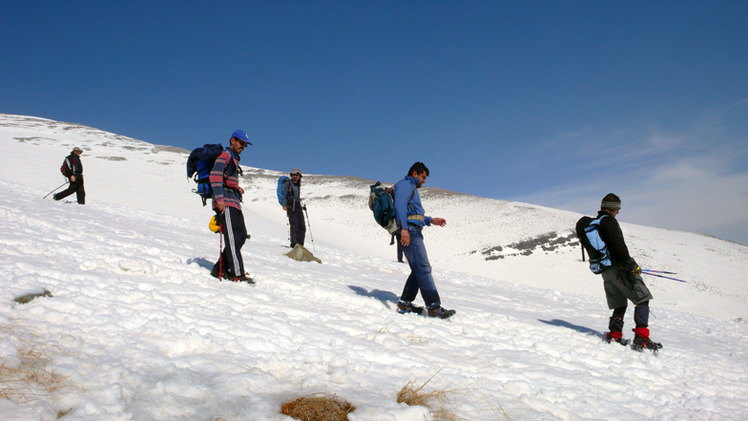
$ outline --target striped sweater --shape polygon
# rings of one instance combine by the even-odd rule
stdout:
[[[238,166],[239,156],[232,150],[226,149],[215,160],[214,165],[210,173],[209,178],[213,191],[212,206],[215,210],[218,204],[222,203],[227,207],[232,207],[241,210],[240,199],[238,176]]]

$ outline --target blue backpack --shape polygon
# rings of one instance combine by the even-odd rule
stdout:
[[[582,217],[576,224],[576,233],[583,247],[583,262],[584,260],[584,250],[587,250],[589,257],[589,268],[595,274],[599,274],[612,265],[609,252],[607,246],[600,236],[599,231],[601,219],[609,215],[602,215],[596,218],[586,216]]]
[[[277,188],[277,197],[278,201],[281,206],[286,206],[285,201],[285,193],[283,190],[283,184],[287,181],[291,181],[289,177],[287,176],[282,176],[278,179]]]
[[[209,176],[214,164],[215,160],[224,150],[223,146],[219,144],[205,144],[204,146],[194,149],[189,155],[186,166],[188,178],[193,178],[197,185],[192,191],[197,194],[202,198],[203,206],[205,206],[208,199],[212,198],[213,192],[210,182]]]

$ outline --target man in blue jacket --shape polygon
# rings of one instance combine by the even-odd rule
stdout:
[[[440,298],[432,277],[432,272],[424,244],[422,232],[423,227],[429,225],[446,226],[446,220],[442,218],[433,218],[425,215],[418,190],[426,181],[429,174],[428,168],[421,162],[415,162],[404,179],[395,184],[393,189],[396,219],[401,230],[396,236],[408,261],[411,270],[398,303],[398,312],[403,313],[415,312],[420,314],[424,308],[412,303],[419,290],[426,305],[428,316],[445,319],[455,314],[456,310],[447,310],[441,306]]]

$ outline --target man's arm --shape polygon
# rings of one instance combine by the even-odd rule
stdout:
[[[224,172],[229,160],[231,158],[229,152],[223,151],[216,159],[213,167],[210,173],[209,178],[213,192],[213,196],[219,211],[223,212],[225,206],[223,198],[225,194],[223,186],[224,176]]]
[[[612,217],[604,217],[600,222],[601,236],[607,246],[608,246],[610,254],[614,259],[624,263],[631,258],[630,257],[629,252],[623,238],[622,232],[617,220]]]

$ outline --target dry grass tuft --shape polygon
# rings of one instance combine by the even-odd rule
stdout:
[[[295,419],[306,421],[346,421],[348,413],[352,412],[356,409],[351,403],[335,396],[304,396],[290,402],[283,404],[281,408],[281,414],[288,415]]]
[[[51,358],[45,352],[33,349],[34,344],[21,339],[14,335],[10,326],[0,326],[0,332],[13,340],[14,344],[18,347],[21,364],[17,367],[11,367],[4,365],[0,361],[0,398],[22,403],[49,399],[58,391],[68,386],[61,377],[53,373],[51,369],[52,365]]]
[[[399,391],[397,401],[399,403],[405,403],[411,406],[423,406],[428,407],[434,421],[466,421],[466,419],[458,416],[455,412],[454,405],[449,397],[458,391],[455,389],[444,389],[427,392],[422,389],[438,374],[438,372],[423,384],[419,386],[413,381],[409,382]]]

